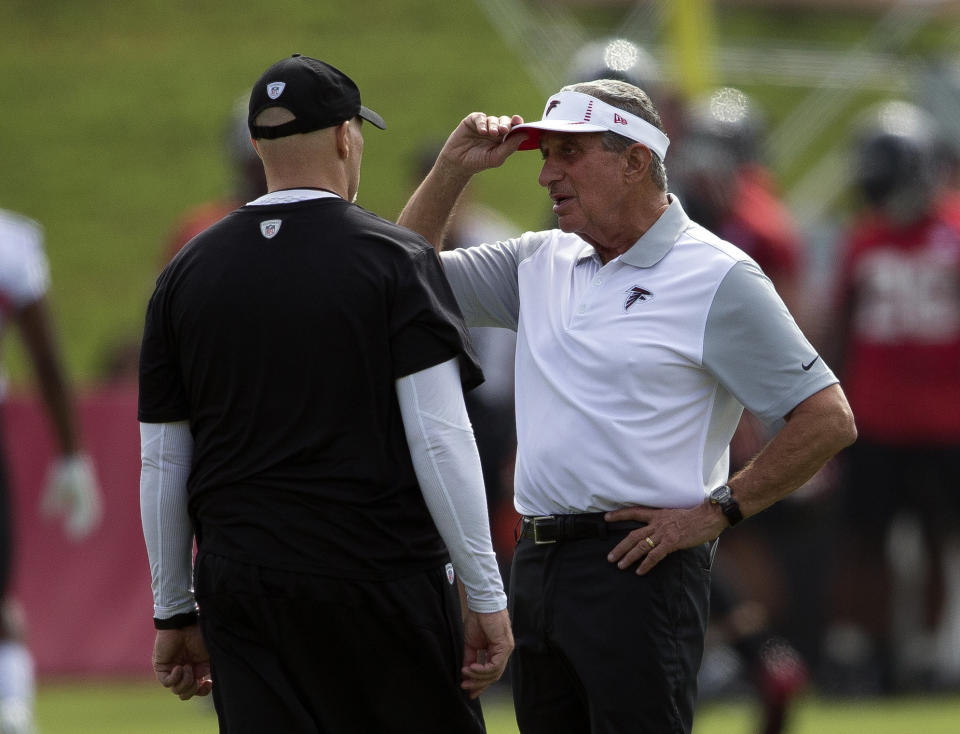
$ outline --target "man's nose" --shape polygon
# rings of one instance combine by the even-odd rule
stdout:
[[[557,165],[551,164],[550,159],[545,159],[541,168],[538,181],[541,186],[546,187],[551,183],[559,180],[562,175]]]

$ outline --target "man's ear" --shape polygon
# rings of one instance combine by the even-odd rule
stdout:
[[[628,181],[633,182],[641,180],[645,177],[651,166],[653,153],[648,147],[640,143],[635,143],[630,146],[624,151],[623,166],[624,177]]]
[[[350,151],[349,128],[350,121],[348,120],[338,125],[336,129],[336,141],[338,153],[342,159],[346,159],[348,156]]]

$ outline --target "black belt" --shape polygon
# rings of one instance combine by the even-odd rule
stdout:
[[[629,531],[644,526],[645,523],[634,521],[606,522],[603,518],[605,513],[590,513],[540,516],[522,516],[519,538],[531,539],[538,544],[554,543],[559,541],[594,538],[605,538],[612,533]]]

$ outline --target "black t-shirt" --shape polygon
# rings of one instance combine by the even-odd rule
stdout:
[[[447,553],[422,498],[410,458],[395,391],[395,380],[458,356],[465,389],[483,381],[459,311],[436,254],[423,238],[337,197],[286,204],[242,207],[193,239],[161,273],[148,307],[140,360],[139,421],[156,423],[188,420],[194,440],[193,463],[188,482],[189,508],[200,548],[261,565],[342,577],[391,578],[442,562]]]

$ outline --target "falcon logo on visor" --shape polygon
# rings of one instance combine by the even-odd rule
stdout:
[[[544,114],[544,118],[548,117],[551,111],[560,105],[560,101],[554,100],[549,103],[547,108]]]

